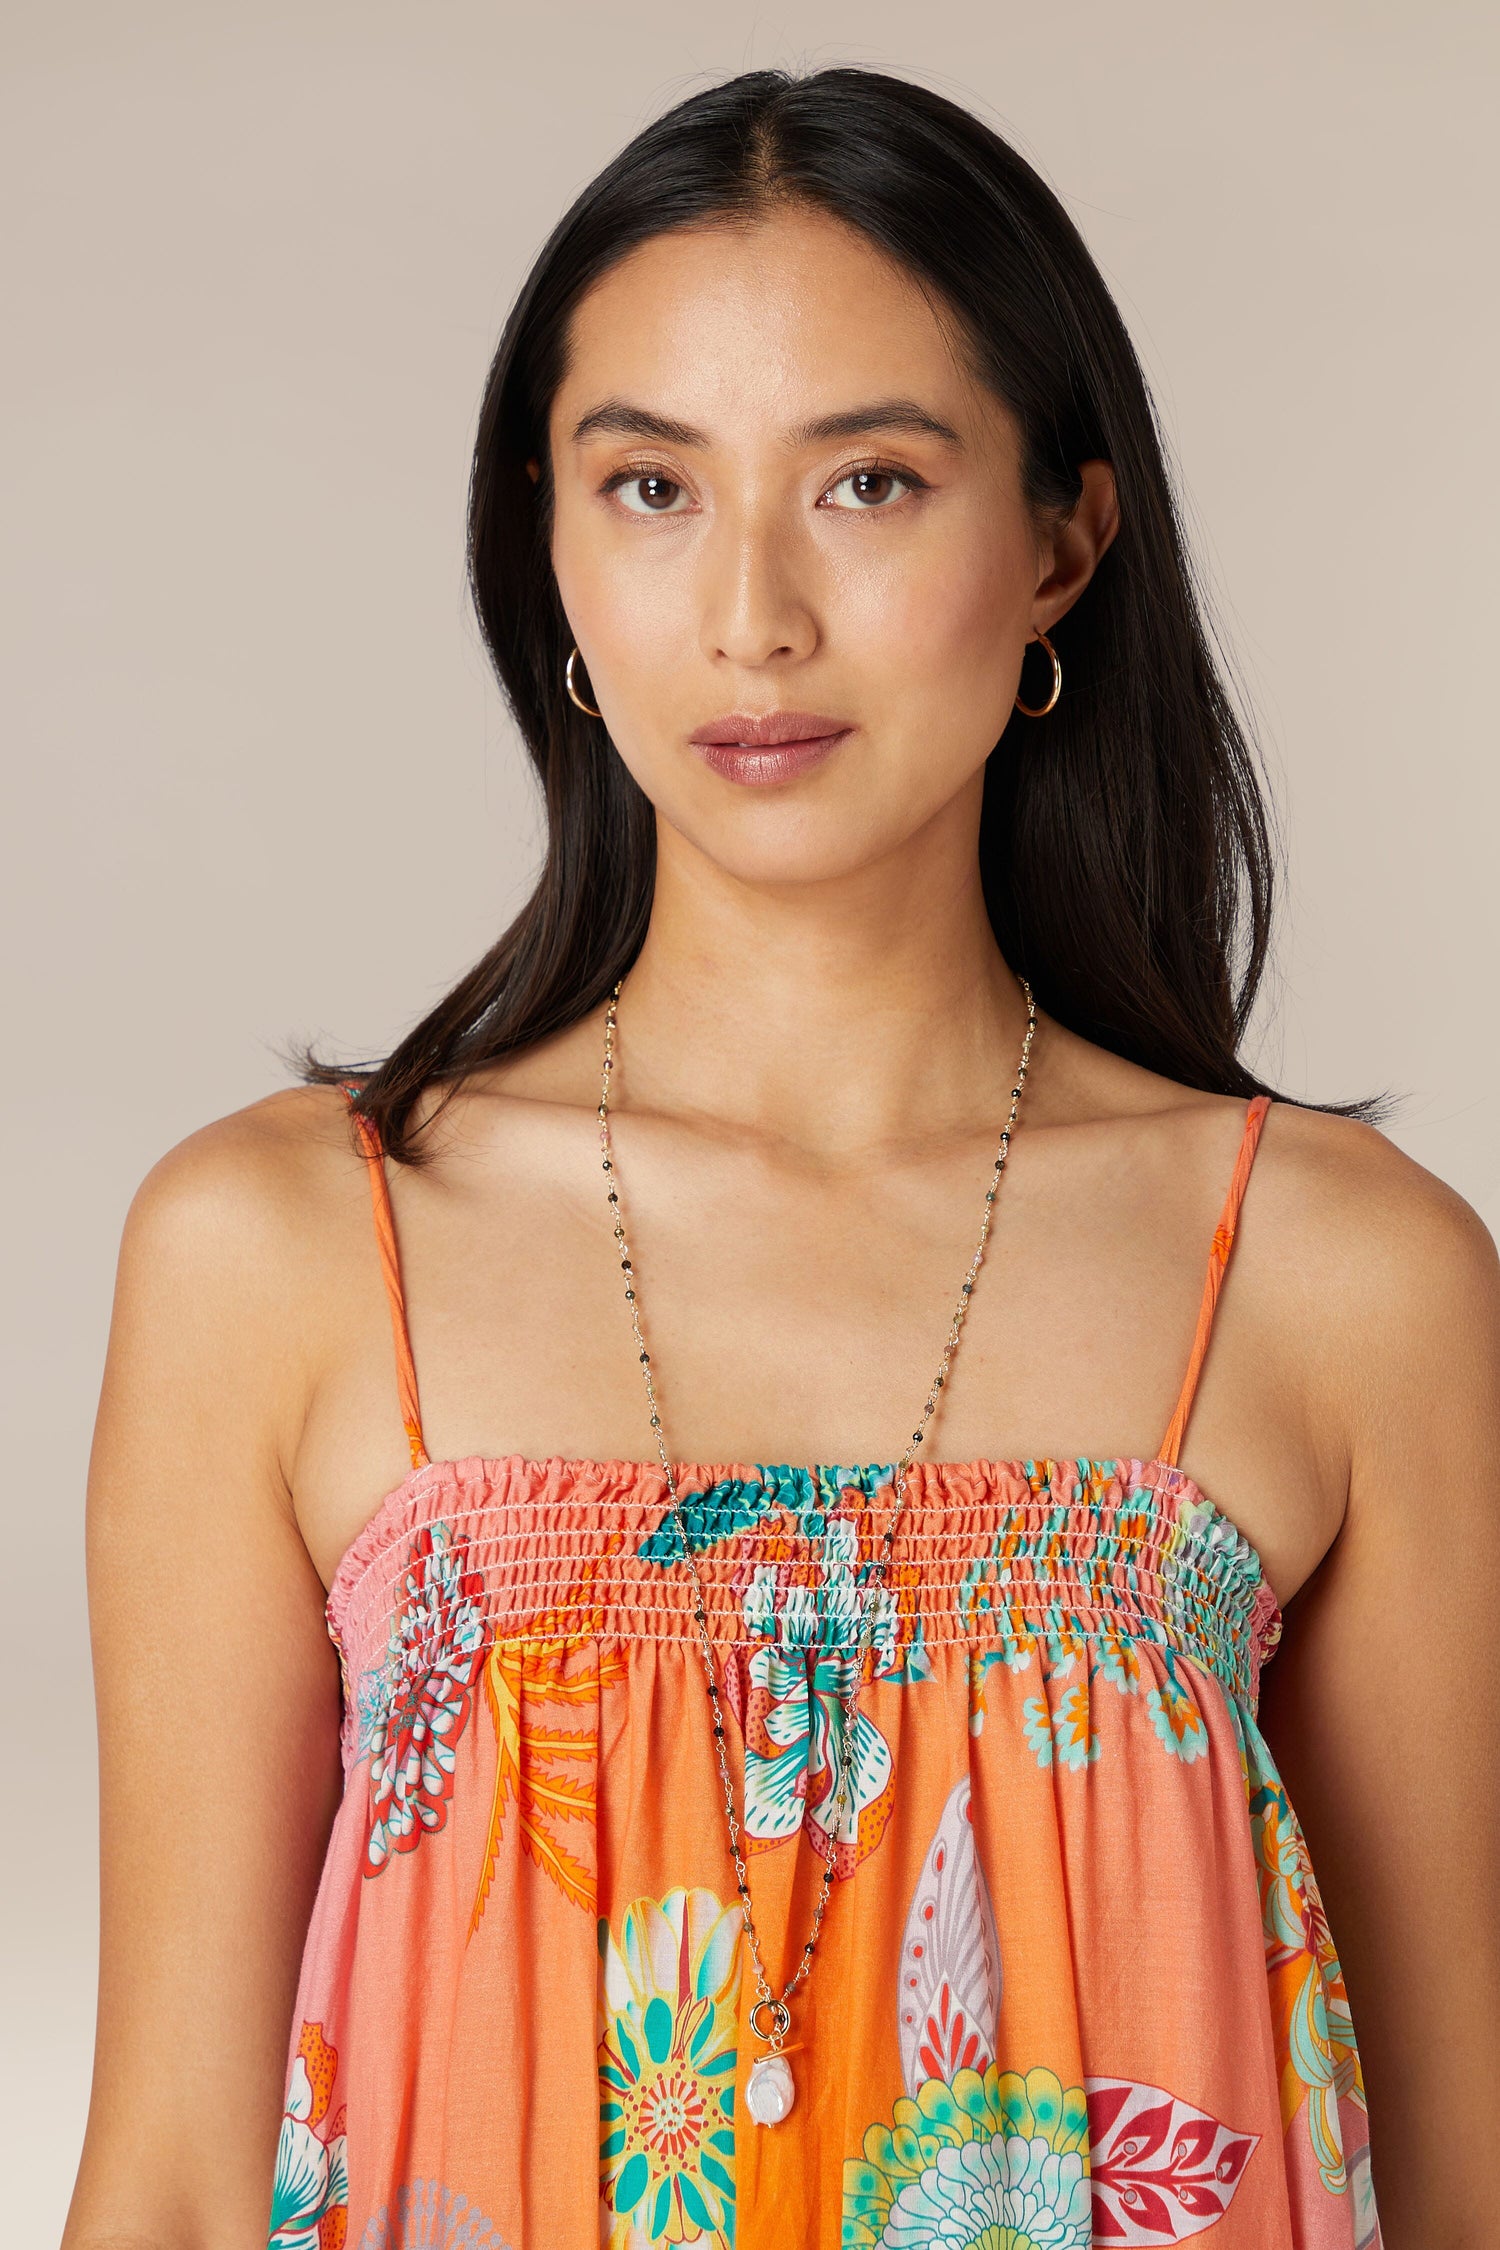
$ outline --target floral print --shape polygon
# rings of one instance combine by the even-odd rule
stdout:
[[[894,1596],[888,1587],[868,1597],[860,1586],[856,1526],[849,1516],[831,1516],[824,1523],[821,1586],[783,1583],[775,1563],[757,1565],[743,1600],[746,1631],[760,1638],[730,1676],[730,1700],[741,1722],[745,1742],[744,1827],[752,1851],[803,1833],[839,1877],[847,1877],[879,1842],[894,1800],[894,1766],[886,1738],[865,1712],[857,1710],[847,1739],[843,1707],[857,1659],[849,1650],[869,1631],[875,1677],[895,1675],[898,1623]],[[842,1823],[836,1836],[830,1820],[842,1781],[845,1793]],[[922,1676],[908,1664],[900,1676]]]
[[[868,1594],[877,1544],[858,1519],[878,1494],[888,1498],[895,1466],[804,1468],[760,1465],[752,1475],[722,1479],[705,1491],[684,1491],[679,1508],[693,1553],[708,1553],[748,1530],[754,1536],[739,1543],[743,1630],[750,1639],[768,1638],[785,1647],[854,1648],[862,1635],[868,1604],[876,1606],[871,1635],[877,1676],[913,1681],[930,1677],[920,1597],[920,1573],[908,1563],[895,1563],[883,1588]],[[654,1530],[638,1544],[637,1555],[659,1566],[681,1565],[681,1541],[669,1510]]]
[[[937,2250],[937,2246],[999,2245],[1016,2250],[1101,2250],[1104,2245],[1157,2245],[1181,2242],[1216,2224],[1229,2208],[1260,2135],[1234,2131],[1165,2089],[1134,2081],[1097,2078],[1066,2088],[1052,2070],[1002,2071],[992,2063],[982,2072],[960,2068],[950,2081],[934,2077],[894,2103],[892,2126],[873,2125],[865,2133],[862,2156],[844,2162],[844,2250]]]
[[[489,1641],[482,1576],[468,1568],[467,1544],[439,1519],[417,1531],[404,1581],[406,1600],[392,1619],[379,1694],[369,1696],[369,1720],[362,1723],[368,1748],[370,1823],[365,1844],[364,1873],[379,1875],[394,1853],[409,1852],[425,1834],[444,1827],[455,1772],[456,1746],[469,1716],[473,1685]]]
[[[356,1757],[372,1758],[384,1739],[391,1692],[392,1665],[388,1651],[379,1664],[365,1667],[359,1674],[354,1693],[354,1710]]]
[[[820,2098],[864,2121],[830,2181],[848,2244],[1048,2246],[1176,2242],[1215,2226],[1273,2147],[1281,2171],[1257,2212],[1281,2198],[1307,2239],[1378,2250],[1366,2113],[1342,1978],[1302,1838],[1240,1682],[1275,1637],[1244,1541],[1184,1483],[1147,1482],[1141,1463],[926,1471],[922,1547],[879,1594],[869,1585],[881,1469],[736,1472],[688,1519],[704,1544],[725,1695],[742,1764],[745,1851],[787,1854],[754,1878],[777,1951],[799,1941],[810,1882],[798,1852],[824,1857],[870,1928],[883,1926],[882,1867],[912,1866],[907,1805],[928,1789],[932,1741],[954,1775],[906,1905],[888,2043],[864,2028],[864,1952],[844,1989],[855,2038],[792,2061],[799,2098],[774,2145],[819,2149]],[[401,1531],[363,1619],[335,1606],[367,1822],[349,1864],[374,1873],[448,1825],[457,1831],[428,1888],[384,1884],[350,1925],[316,1918],[278,2156],[272,2250],[499,2249],[528,2235],[527,2204],[496,2179],[492,2128],[475,2126],[488,2163],[450,2190],[455,2142],[360,2142],[371,2173],[355,2181],[327,2023],[347,2020],[346,1961],[374,1958],[413,2026],[428,2005],[416,1968],[494,2024],[500,2083],[524,2069],[530,2133],[569,2113],[546,2021],[577,2003],[572,1928],[589,1938],[588,2009],[599,2124],[583,2151],[607,2250],[780,2250],[765,2172],[746,2160],[770,2135],[736,2120],[743,1922],[725,1899],[722,1812],[711,1749],[676,1699],[702,1686],[686,1583],[643,1552],[661,1526],[641,1465],[620,1469],[617,1499],[570,1516],[570,1465],[547,1464],[544,1496],[429,1470],[431,1501]],[[1031,1876],[992,1897],[988,1869],[1015,1861],[1015,1756],[1055,1782],[1059,1807],[1093,1803],[1120,1837],[1222,1826],[1224,1752],[1240,1766],[1248,1862],[1257,1869],[1260,1997],[1246,1999],[1243,1961],[1224,1965],[1223,2017],[1252,2027],[1232,2053],[1182,2027],[1177,2069],[1140,2061],[1139,2015],[1093,1987],[1086,2073],[1067,1931],[1092,1913],[1085,1872],[1056,1912]],[[1002,2030],[1002,1942],[1019,1913],[1030,1949],[1019,1989],[1024,2031]],[[859,1635],[869,1628],[872,1674],[846,1742],[841,1704]],[[453,1897],[452,1947],[427,1951],[418,1922]],[[1037,1981],[1056,1966],[1055,2004],[1037,2017]],[[829,1820],[841,1773],[850,1797],[838,1836]],[[825,2098],[817,2072],[848,2074]],[[557,1980],[543,2004],[533,1965]]]
[[[1214,2225],[1227,2211],[1260,2135],[1236,2132],[1163,2088],[1131,2081],[1092,2077],[1087,2080],[1094,2245],[1143,2245],[1179,2242]]]
[[[891,1485],[895,1464],[848,1467],[833,1465],[759,1464],[752,1475],[727,1475],[706,1488],[681,1492],[681,1513],[692,1549],[701,1554],[749,1530],[812,1545],[822,1540],[829,1516]],[[653,1532],[640,1542],[639,1553],[654,1562],[669,1564],[681,1558],[680,1538],[670,1513],[665,1513]]]
[[[880,1841],[894,1802],[894,1765],[885,1735],[861,1710],[846,1742],[843,1707],[860,1643],[868,1633],[872,1677],[914,1682],[931,1677],[920,1614],[904,1595],[902,1573],[882,1587],[866,1590],[874,1549],[863,1555],[855,1513],[894,1471],[873,1466],[866,1470],[762,1470],[759,1481],[730,1480],[683,1500],[683,1514],[693,1549],[712,1547],[733,1527],[755,1526],[760,1536],[740,1593],[746,1644],[726,1670],[727,1695],[744,1738],[744,1828],[748,1850],[763,1850],[803,1835],[841,1880],[849,1877]],[[677,1547],[675,1530],[668,1546],[659,1528],[639,1551],[670,1562]],[[837,1835],[831,1817],[842,1783],[846,1799]]]
[[[1019,2077],[995,2064],[1003,1972],[999,1928],[974,1833],[971,1785],[966,1777],[949,1794],[919,1875],[907,1917],[897,1981],[897,2027],[905,2093],[894,2105],[893,2128],[870,2127],[863,2158],[845,2162],[845,2244],[1045,2243],[1078,2241],[1095,2245],[1175,2242],[1204,2229],[1224,2213],[1260,2135],[1235,2133],[1180,2096],[1148,2083],[1091,2076],[1065,2092],[1055,2073],[1039,2068]],[[1060,2158],[1078,2153],[1077,2170]]]
[[[843,2250],[933,2250],[936,2245],[1036,2246],[1036,2250],[1091,2250],[1092,2212],[1088,2170],[1088,2114],[1082,2086],[1065,2087],[1051,2070],[1001,2071],[992,2063],[982,2072],[961,2068],[950,2082],[934,2077],[895,2101],[891,2124],[873,2123],[864,2134],[863,2154],[844,2162]]]
[[[1342,2104],[1363,2112],[1365,2096],[1344,1981],[1301,1830],[1279,1780],[1266,1777],[1251,1791],[1250,1812],[1262,1903],[1268,1981],[1281,2060],[1282,2123],[1294,2129],[1300,2111],[1325,2186],[1336,2195],[1347,2191]]]
[[[601,2238],[607,2250],[641,2250],[660,2243],[701,2244],[703,2250],[728,2250],[735,2237],[734,2095],[742,1924],[739,1909],[725,1907],[713,1892],[703,1887],[670,1891],[661,1900],[639,1899],[626,1911],[617,1941],[606,1919],[598,1924],[601,1956],[599,2079]]]
[[[1091,1684],[1101,1678],[1122,1695],[1141,1694],[1143,1666],[1136,1638],[1113,1627],[1094,1635],[1052,1628],[1034,1637],[1050,1659],[1040,1671],[1043,1684],[1065,1681],[1082,1669],[1054,1704],[1045,1694],[1028,1697],[1021,1706],[1023,1734],[1039,1766],[1079,1771],[1092,1764],[1100,1754],[1100,1737],[1092,1729]],[[1182,1661],[1167,1644],[1153,1642],[1165,1677],[1145,1690],[1144,1700],[1157,1738],[1172,1756],[1188,1764],[1208,1753],[1208,1735],[1202,1713],[1182,1669]],[[983,1677],[994,1664],[1002,1663],[1013,1672],[1029,1670],[1033,1660],[1032,1640],[1011,1635],[1002,1645],[971,1657],[970,1732],[980,1734],[987,1710]]]
[[[1051,1711],[1043,1698],[1028,1698],[1023,1707],[1025,1737],[1042,1767],[1052,1764],[1054,1756],[1059,1767],[1076,1771],[1099,1758],[1099,1736],[1090,1729],[1091,1708],[1087,1685],[1080,1682],[1069,1688]]]
[[[854,1670],[852,1657],[789,1655],[766,1645],[749,1655],[747,1690],[730,1698],[740,1709],[745,1743],[744,1829],[751,1851],[803,1834],[839,1877],[848,1877],[880,1840],[894,1800],[894,1766],[886,1739],[866,1713],[856,1710],[851,1739],[846,1738],[842,1703]],[[841,1827],[835,1836],[830,1822],[845,1766],[849,1769]]]
[[[1146,1700],[1155,1733],[1169,1751],[1187,1764],[1207,1754],[1208,1738],[1201,1711],[1183,1680],[1170,1650],[1163,1650],[1162,1657],[1166,1674],[1163,1684],[1149,1689]]]
[[[907,1916],[898,1970],[897,2033],[905,2090],[914,2096],[929,2078],[952,2079],[960,2068],[984,2072],[995,2054],[1002,1982],[1001,1952],[996,1917],[973,1831],[971,1784],[966,1776],[950,1791],[918,1877]]]
[[[371,2217],[360,2237],[360,2250],[508,2250],[501,2236],[482,2211],[464,2196],[433,2179],[419,2179],[401,2184],[394,2197]]]
[[[1114,1627],[1107,1626],[1099,1632],[1094,1642],[1093,1653],[1098,1672],[1122,1694],[1133,1694],[1139,1691],[1141,1679],[1141,1661],[1133,1637]]]
[[[276,2157],[268,2250],[344,2250],[347,2222],[344,2110],[329,2114],[338,2065],[338,2053],[325,2037],[323,2024],[303,2021],[292,2062]]]
[[[345,1962],[384,1963],[363,2004],[372,2023],[393,1993],[413,2028],[448,1994],[495,2028],[494,2082],[514,2086],[535,2134],[572,2133],[560,2056],[577,2057],[575,1930],[588,1940],[588,2038],[599,2119],[585,2146],[590,2196],[608,2250],[781,2250],[765,2145],[839,2167],[828,2183],[849,2245],[1143,2245],[1208,2233],[1246,2192],[1257,2215],[1286,2207],[1305,2239],[1370,2250],[1379,2243],[1364,2105],[1343,1983],[1302,1840],[1242,1684],[1274,1637],[1249,1549],[1219,1514],[1141,1463],[926,1470],[915,1560],[878,1597],[869,1584],[881,1469],[738,1472],[703,1487],[718,1497],[695,1512],[743,1785],[744,1840],[780,1977],[812,1891],[798,1853],[827,1857],[864,1928],[888,1927],[881,1889],[922,1851],[896,1962],[858,1946],[833,2010],[849,2007],[852,2039],[792,2057],[799,2100],[780,2127],[736,2126],[743,1923],[725,1897],[722,1815],[691,1613],[691,1582],[642,1552],[661,1526],[643,1465],[620,1465],[610,1497],[575,1502],[576,1465],[499,1464],[423,1471],[422,1506],[366,1565],[367,1611],[337,1606],[368,1809],[349,1864],[379,1869],[446,1825],[457,1830],[429,1888],[381,1884],[351,1926],[316,1920],[301,2019],[346,2021]],[[1095,1803],[1127,1850],[1109,1882],[1130,1880],[1130,1837],[1225,1832],[1224,1754],[1240,1765],[1246,1863],[1257,1871],[1257,1996],[1228,1958],[1214,2007],[1247,2036],[1201,2042],[1185,2017],[1167,2070],[1150,1989],[1101,1987],[1068,1944],[1093,1911],[1077,1828],[1064,1901],[1019,1860],[1014,1758],[1049,1776],[1061,1808]],[[311,2033],[289,2076],[273,2240],[276,2250],[397,2250],[397,2245],[528,2238],[527,2194],[509,2190],[492,2127],[365,2144],[368,2179],[353,2177],[341,2098],[314,2070]],[[926,1839],[912,1840],[906,1808],[930,1791],[932,1755],[954,1776]],[[840,1697],[864,1626],[873,1674],[845,1743]],[[1028,1965],[1002,2023],[1002,1948],[1019,1915]],[[873,2036],[864,1995],[869,1971],[891,1977],[896,2008]],[[428,1950],[419,1922],[453,1898],[452,1945]],[[448,2164],[460,2147],[488,2153],[450,2197]],[[825,2117],[863,2120],[826,2158]],[[851,1799],[838,1837],[828,1816],[843,1771]],[[1185,1860],[1172,1896],[1191,1902],[1196,1867]],[[468,2082],[450,2074],[448,2101],[464,2116]],[[990,1893],[997,1863],[1023,1875]],[[1266,2217],[1266,2250],[1292,2246]]]
[[[1079,1772],[1096,1762],[1101,1741],[1090,1725],[1090,1685],[1099,1677],[1124,1696],[1142,1692],[1141,1642],[1155,1646],[1166,1677],[1144,1689],[1155,1735],[1171,1756],[1190,1764],[1208,1752],[1207,1726],[1181,1666],[1200,1654],[1193,1638],[1178,1652],[1158,1621],[1144,1613],[1132,1632],[1106,1614],[1087,1631],[1048,1612],[1041,1621],[999,1598],[1005,1588],[1068,1583],[1070,1596],[1103,1604],[1110,1587],[1105,1570],[1118,1568],[1122,1547],[1153,1520],[1157,1496],[1141,1487],[1114,1517],[1115,1532],[1092,1540],[1080,1571],[1072,1525],[1055,1508],[1031,1535],[1010,1524],[969,1565],[960,1588],[960,1608],[974,1629],[999,1630],[999,1642],[971,1658],[970,1732],[981,1733],[987,1708],[983,1676],[997,1662],[1016,1672],[1029,1669],[1037,1649],[1044,1651],[1043,1684],[1069,1679],[1081,1665],[1083,1674],[1054,1705],[1045,1694],[1028,1698],[1021,1708],[1024,1736],[1040,1766]],[[1217,1633],[1205,1623],[1205,1603],[1195,1584],[1203,1574],[1178,1540],[1166,1542],[1166,1610],[1204,1637],[1202,1655],[1212,1656]],[[1238,1571],[1244,1541],[1206,1505],[1195,1516],[1194,1527],[1216,1558]],[[1098,1499],[1116,1463],[1078,1461],[1074,1500]],[[1066,1483],[1054,1462],[1027,1463],[1028,1486],[1037,1500],[1051,1500]]]
[[[1250,1697],[1259,1656],[1272,1639],[1258,1560],[1238,1529],[1181,1479],[1181,1505],[1176,1504],[1178,1487],[1139,1481],[1146,1464],[1082,1458],[1072,1461],[1034,1460],[1024,1464],[1031,1505],[1005,1514],[969,1560],[958,1590],[958,1607],[968,1630],[989,1640],[1041,1642],[1053,1663],[1079,1638],[1102,1649],[1123,1639],[1165,1646],[1219,1677],[1228,1691]],[[1245,1631],[1230,1630],[1229,1618],[1246,1611]]]
[[[618,1650],[592,1642],[500,1640],[492,1647],[483,1674],[485,1698],[495,1729],[497,1749],[495,1781],[481,1876],[468,1927],[472,1937],[482,1916],[503,1834],[507,1806],[513,1798],[524,1850],[565,1896],[592,1916],[596,1902],[596,1842],[599,1697],[605,1688],[624,1680],[625,1664]]]

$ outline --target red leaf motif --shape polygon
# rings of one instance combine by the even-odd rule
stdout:
[[[1128,2132],[1122,2127],[1114,2144],[1116,2159],[1125,2163],[1132,2169],[1144,2164],[1161,2146],[1166,2137],[1172,2116],[1172,2102],[1171,2097],[1152,2108],[1141,2107],[1131,2110]],[[1141,2092],[1155,2090],[1141,2088]]]
[[[1133,2090],[1132,2082],[1101,2080],[1089,2081],[1088,2104],[1091,2138],[1096,2144],[1103,2141]]]
[[[1170,2091],[1138,2082],[1091,2077],[1086,2080],[1090,2127],[1094,2238],[1100,2245],[1143,2246],[1179,2242],[1215,2224],[1227,2210],[1259,2135],[1237,2133]]]
[[[1205,2221],[1222,2215],[1223,2201],[1216,2186],[1212,2188],[1200,2187],[1190,2182],[1179,2182],[1175,2191],[1183,2207],[1190,2212],[1203,2214]]]
[[[1178,2131],[1173,2142],[1173,2169],[1192,2169],[1203,2164],[1212,2164],[1216,2132],[1213,2121],[1205,2117],[1192,2121]]]
[[[1155,2242],[1160,2241],[1170,2242],[1180,2238],[1174,2223],[1174,2209],[1154,2187],[1137,2180],[1126,2184],[1120,2184],[1118,2190],[1122,2216],[1129,2216],[1137,2232],[1121,2239]],[[1184,2227],[1181,2232],[1198,2231]]]

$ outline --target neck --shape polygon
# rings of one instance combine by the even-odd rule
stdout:
[[[825,881],[752,882],[728,873],[662,822],[651,921],[641,953],[626,978],[619,1005],[621,1068],[615,1091],[630,1106],[705,1116],[770,1134],[829,1161],[918,1139],[979,1130],[1004,1120],[1026,1022],[1025,999],[995,940],[985,907],[972,834],[955,847],[940,836],[904,843],[899,854]]]

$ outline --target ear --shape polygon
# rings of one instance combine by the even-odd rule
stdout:
[[[535,458],[530,458],[526,464],[527,473],[534,485],[538,481],[540,474],[540,462]]]
[[[1036,587],[1033,609],[1033,628],[1046,631],[1078,600],[1119,529],[1120,517],[1113,465],[1104,460],[1087,460],[1078,465],[1084,491],[1069,517],[1055,528],[1044,546],[1045,573]]]

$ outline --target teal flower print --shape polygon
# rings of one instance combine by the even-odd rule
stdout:
[[[1161,1685],[1152,1687],[1146,1698],[1155,1731],[1167,1749],[1186,1764],[1207,1755],[1209,1745],[1206,1725],[1201,1712],[1186,1683],[1180,1678],[1172,1652],[1164,1646],[1161,1651],[1166,1677]]]
[[[1023,1707],[1023,1721],[1026,1740],[1043,1769],[1055,1762],[1065,1770],[1078,1771],[1095,1762],[1100,1754],[1099,1736],[1090,1727],[1091,1708],[1087,1683],[1080,1681],[1069,1688],[1051,1711],[1043,1697],[1029,1697]]]

